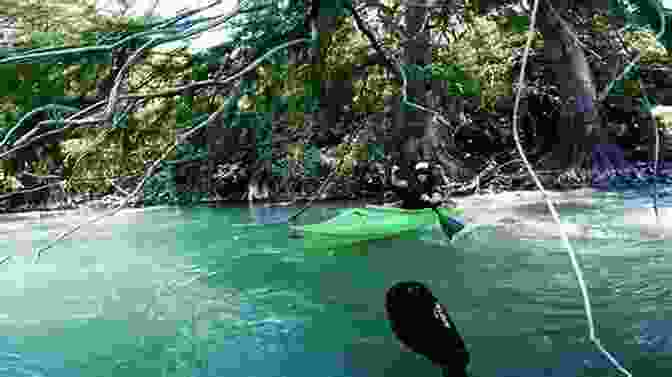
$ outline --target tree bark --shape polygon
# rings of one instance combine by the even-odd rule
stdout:
[[[540,1],[538,22],[539,28],[544,38],[544,55],[550,66],[559,89],[560,95],[564,101],[564,105],[561,111],[560,121],[556,123],[558,138],[550,152],[543,157],[545,167],[551,169],[569,169],[578,168],[590,161],[590,155],[594,146],[599,140],[601,132],[601,123],[598,112],[593,103],[596,96],[596,90],[593,76],[582,48],[576,44],[570,33],[571,26],[559,16],[560,9],[555,10],[549,7],[547,1]]]
[[[396,112],[395,127],[399,140],[402,173],[407,173],[411,162],[421,157],[426,158],[430,156],[432,151],[426,148],[432,146],[422,142],[423,138],[428,132],[431,122],[431,117],[424,111],[404,104],[401,96],[396,104],[399,108]],[[423,27],[427,8],[422,6],[408,6],[405,14],[406,34],[414,36],[406,45],[403,55],[403,64],[408,65],[426,66],[431,63],[431,53],[430,34],[428,29]],[[422,77],[407,76],[407,95],[408,101],[426,107],[428,98],[427,83]],[[430,2],[426,0],[422,4]]]

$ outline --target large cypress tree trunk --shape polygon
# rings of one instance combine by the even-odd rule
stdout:
[[[552,127],[556,127],[556,133],[559,137],[553,146],[551,151],[542,158],[544,166],[551,169],[575,169],[586,165],[590,161],[590,157],[594,144],[599,142],[601,131],[601,124],[597,110],[593,104],[596,94],[594,79],[582,48],[576,44],[569,32],[571,25],[563,20],[560,15],[561,9],[557,9],[557,17],[545,1],[541,1],[538,19],[538,27],[544,38],[544,50],[545,60],[549,62],[564,105],[560,119],[555,125],[546,125]]]
[[[394,126],[398,138],[399,154],[402,172],[408,171],[411,162],[421,157],[426,158],[430,157],[432,145],[426,142],[425,135],[429,133],[431,125],[431,116],[425,111],[404,104],[401,95],[396,103],[397,108],[395,112]],[[422,6],[408,6],[405,15],[405,21],[407,34],[414,36],[406,45],[403,55],[403,64],[408,65],[426,66],[431,63],[431,53],[430,34],[427,28],[422,29],[427,9]],[[407,95],[408,101],[426,107],[428,102],[427,82],[422,78],[407,75]],[[430,2],[426,0],[422,4]]]

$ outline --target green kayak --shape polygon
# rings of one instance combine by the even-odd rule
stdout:
[[[437,214],[431,209],[409,210],[392,207],[370,205],[365,208],[348,209],[337,216],[323,223],[300,226],[289,226],[295,231],[303,236],[307,246],[312,247],[328,248],[366,241],[384,239],[397,236],[403,233],[414,231],[426,226],[438,223]],[[463,208],[438,208],[439,211],[444,218],[456,224],[455,233],[462,227],[461,221],[452,218],[463,213]]]

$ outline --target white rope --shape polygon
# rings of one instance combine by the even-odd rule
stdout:
[[[547,205],[552,215],[560,230],[561,236],[567,250],[582,293],[584,303],[584,307],[589,329],[589,338],[596,346],[600,351],[613,365],[617,369],[628,377],[632,377],[632,374],[621,366],[618,362],[602,345],[596,334],[592,316],[592,310],[586,286],[584,281],[582,272],[576,258],[575,253],[570,243],[558,214],[553,204],[549,198],[540,181],[533,170],[522,148],[519,137],[517,127],[517,114],[520,101],[521,91],[523,87],[526,65],[532,41],[535,31],[535,26],[536,14],[539,4],[539,0],[535,0],[531,15],[530,28],[523,57],[514,108],[513,121],[513,133],[517,149],[535,183],[543,195]]]
[[[654,214],[656,219],[656,223],[659,227],[661,225],[657,202],[658,195],[657,190],[657,184],[659,172],[659,164],[660,142],[660,137],[656,117],[654,113],[655,109],[649,109],[652,114],[653,118],[653,124],[655,139],[655,159],[654,170],[653,193],[653,204]],[[644,88],[641,79],[639,81],[640,87]]]
[[[648,108],[653,118],[653,124],[655,139],[655,156],[653,192],[653,198],[654,214],[656,218],[656,224],[660,227],[660,217],[657,204],[657,199],[658,195],[657,190],[658,170],[660,147],[660,136],[655,115],[652,109]],[[660,40],[666,29],[666,23],[665,14],[659,2],[653,1],[654,4],[660,17],[661,27],[655,37],[657,42],[663,44]],[[639,82],[641,90],[644,90],[643,84],[640,78]]]

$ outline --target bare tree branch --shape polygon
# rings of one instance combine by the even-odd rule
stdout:
[[[366,26],[357,11],[348,5],[356,22],[356,24],[360,32],[364,33],[369,40],[374,49],[381,55],[385,62],[385,65],[390,69],[391,69],[394,75],[399,82],[403,81],[401,74],[395,65],[387,57],[383,51],[382,48],[370,30]]]
[[[39,249],[35,253],[34,263],[37,263],[41,255],[47,250],[51,248],[58,242],[80,229],[84,226],[95,222],[105,217],[113,215],[117,213],[128,204],[131,200],[137,196],[146,182],[160,164],[177,146],[200,130],[216,120],[222,115],[226,108],[226,104],[222,104],[215,113],[211,114],[206,121],[183,134],[177,137],[177,141],[164,151],[160,158],[153,163],[143,177],[134,190],[115,208],[91,219],[75,226],[56,237],[56,239],[44,247]],[[270,56],[278,51],[299,43],[309,43],[310,39],[297,39],[280,45],[275,47],[253,62],[237,74],[230,77],[224,81],[230,81],[243,75],[247,72],[254,69]]]

